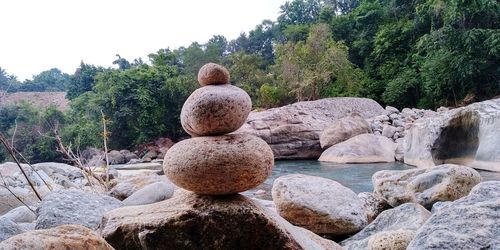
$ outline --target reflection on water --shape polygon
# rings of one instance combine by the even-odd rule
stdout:
[[[341,164],[320,162],[315,160],[296,160],[294,161],[276,161],[272,175],[260,186],[250,191],[246,192],[247,195],[254,196],[265,199],[271,199],[270,192],[274,180],[279,177],[285,175],[298,173],[308,175],[318,176],[334,180],[351,189],[356,193],[363,192],[371,192],[373,189],[371,178],[374,173],[383,170],[398,170],[413,169],[414,167],[400,162],[386,163],[356,164]],[[479,171],[484,181],[493,180],[500,180],[500,173],[484,171]],[[262,195],[252,195],[255,191],[260,189],[267,191]]]

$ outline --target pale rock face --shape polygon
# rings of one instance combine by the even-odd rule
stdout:
[[[16,224],[16,223],[9,219],[8,218],[0,217],[0,242],[13,236],[19,234],[23,232],[22,228]]]
[[[230,74],[228,70],[224,67],[220,65],[213,63],[208,63],[201,67],[198,73],[198,81],[201,86],[211,85],[226,84],[230,84]]]
[[[393,138],[393,137],[397,130],[396,131],[396,127],[389,125],[385,125],[383,126],[382,135],[388,138]]]
[[[185,102],[182,108],[180,117],[182,126],[187,133],[194,136],[220,135],[233,132],[240,128],[245,122],[251,110],[252,106],[251,100],[248,94],[240,88],[232,85],[225,84],[223,85],[211,85],[202,87],[194,91]]]
[[[35,207],[31,207],[29,208],[23,205],[23,206],[18,207],[13,209],[7,213],[1,216],[0,217],[1,218],[7,218],[16,223],[30,223],[36,220],[36,214],[33,212],[37,209]]]
[[[137,191],[150,184],[163,181],[166,182],[170,182],[165,176],[161,176],[155,174],[151,175],[142,175],[130,177],[121,177],[115,180],[118,183],[107,193],[111,196],[120,200],[123,200],[127,198]]]
[[[371,237],[368,243],[368,250],[406,250],[408,245],[415,236],[415,231],[411,230],[403,230],[399,229],[401,230],[387,231],[382,232],[376,234]]]
[[[17,199],[6,189],[0,186],[0,215],[4,214],[16,207],[23,206],[23,204]],[[31,206],[40,203],[36,196],[33,192],[25,188],[15,187],[8,188],[15,194],[23,200],[26,204]]]
[[[472,189],[469,195],[458,200],[452,202],[434,212],[427,222],[418,230],[414,239],[407,248],[409,250],[432,249],[497,249],[500,244],[500,181],[489,181],[480,183]]]
[[[430,167],[446,163],[453,163],[493,171],[500,171],[500,127],[500,98],[486,101],[475,103],[465,107],[437,113],[430,117],[417,120],[407,132],[405,139],[405,163],[421,167]]]
[[[372,176],[372,180],[374,187],[374,194],[388,202],[388,204],[394,207],[407,202],[411,202],[418,203],[431,210],[433,204],[439,201],[452,201],[467,195],[472,188],[480,182],[481,178],[479,173],[473,169],[468,167],[451,164],[445,164],[434,168],[426,169],[394,170],[385,170],[377,172]]]
[[[312,250],[321,249],[342,249],[339,245],[332,241],[324,239],[305,229],[293,226],[275,213],[264,207],[256,201],[242,195],[210,196],[199,195],[186,191],[180,191],[175,194],[173,198],[157,203],[141,206],[120,208],[109,212],[104,216],[101,227],[101,234],[109,244],[118,249],[197,249],[201,248],[208,249],[308,249]]]
[[[342,118],[335,121],[323,131],[320,137],[320,143],[322,148],[327,148],[331,146],[351,138],[357,135],[372,132],[370,125],[367,121],[360,116],[356,114],[352,114]]]
[[[44,250],[65,250],[69,249],[76,250],[114,250],[104,239],[88,228],[78,225],[63,225],[58,227],[50,229],[29,231],[12,237],[0,243],[0,250],[21,249]]]
[[[228,194],[232,194],[245,191],[257,186],[266,180],[271,173],[274,165],[273,153],[267,144],[261,139],[255,136],[240,134],[233,134],[229,135],[204,137],[197,137],[185,140],[174,145],[167,153],[163,163],[165,175],[177,186],[194,192],[200,194],[219,195]]]
[[[362,201],[364,210],[367,214],[368,218],[368,223],[370,223],[382,212],[387,209],[391,208],[387,203],[386,201],[368,192],[362,192],[358,194],[358,198]]]
[[[395,159],[398,161],[404,161],[404,154],[405,150],[404,148],[405,144],[404,142],[404,138],[399,138],[395,140],[397,145],[395,151]]]
[[[149,204],[165,200],[172,197],[174,193],[175,187],[173,184],[168,181],[159,181],[161,182],[156,182],[148,185],[135,192],[130,196],[123,201],[124,206],[142,205]]]
[[[392,140],[382,136],[371,134],[361,134],[342,142],[332,146],[323,152],[318,161],[341,163],[366,163],[389,162],[395,162],[395,151],[396,145]]]
[[[368,249],[368,244],[371,238],[376,235],[385,232],[389,232],[397,230],[406,230],[415,231],[421,227],[427,220],[431,216],[430,212],[420,205],[415,203],[407,203],[395,208],[383,211],[375,220],[358,233],[351,237],[341,242],[341,244],[345,249],[350,250]]]
[[[276,179],[273,185],[272,194],[274,203],[279,214],[288,221],[295,225],[306,228],[316,233],[336,235],[345,235],[357,232],[367,225],[367,215],[364,209],[361,201],[353,191],[332,180],[319,177],[295,174],[280,177]]]
[[[277,160],[278,159],[317,159],[323,151],[320,145],[320,134],[334,121],[353,113],[357,113],[364,119],[383,114],[386,112],[380,105],[373,100],[365,98],[343,97],[329,98],[313,101],[298,102],[290,105],[258,112],[256,111],[251,112],[246,122],[236,133],[252,134],[261,138],[269,144]]]

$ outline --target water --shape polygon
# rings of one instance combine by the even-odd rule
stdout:
[[[289,174],[301,174],[318,176],[334,180],[351,189],[356,193],[363,192],[372,192],[373,188],[371,178],[374,173],[383,170],[400,170],[413,169],[414,167],[400,162],[386,163],[354,164],[341,164],[320,162],[315,160],[296,160],[292,161],[276,161],[272,174],[263,184],[247,193],[249,195],[264,199],[271,199],[270,192],[274,180],[281,176]],[[479,171],[482,177],[483,181],[494,180],[500,180],[500,173],[484,171]],[[260,189],[267,192],[257,195],[253,194]]]

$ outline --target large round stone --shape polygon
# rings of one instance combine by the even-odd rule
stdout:
[[[193,136],[218,135],[226,134],[235,131],[243,125],[247,118],[251,110],[252,106],[251,100],[248,94],[240,88],[228,84],[224,85],[211,85],[199,88],[191,94],[184,104],[181,113],[181,122],[182,126],[186,132]]]
[[[208,63],[203,66],[200,69],[198,73],[198,82],[203,86],[209,85],[228,84],[230,83],[230,75],[228,70],[224,67],[220,65],[213,63]]]
[[[271,173],[274,162],[274,159],[272,151],[265,141],[257,137],[243,134],[232,134],[230,135],[208,137],[198,137],[185,140],[174,145],[166,154],[163,167],[166,175],[175,185],[199,194],[215,195],[232,194],[248,190],[257,186],[266,180]]]

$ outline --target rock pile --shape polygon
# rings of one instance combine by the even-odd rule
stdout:
[[[229,84],[229,72],[220,65],[208,64],[201,68],[198,77],[199,82],[202,87],[193,92],[184,103],[181,113],[181,124],[185,131],[194,137],[175,144],[166,154],[164,161],[164,170],[167,177],[175,184],[180,187],[194,192],[198,194],[215,195],[233,194],[248,190],[261,184],[271,173],[274,162],[274,157],[272,151],[265,141],[255,136],[239,134],[228,134],[240,128],[248,117],[252,107],[251,100],[247,93],[241,89]]]

